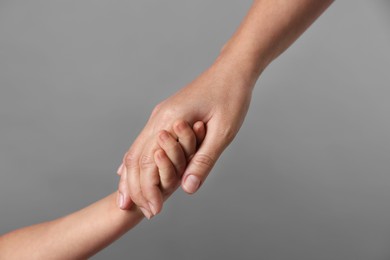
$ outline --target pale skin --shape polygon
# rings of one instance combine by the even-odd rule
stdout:
[[[237,31],[223,48],[216,61],[197,78],[174,95],[157,105],[145,127],[124,157],[120,175],[118,204],[123,209],[131,209],[127,211],[121,211],[116,206],[116,197],[115,193],[82,210],[60,219],[21,229],[0,237],[0,259],[40,259],[53,257],[53,259],[84,259],[100,250],[137,224],[142,218],[141,212],[149,218],[161,211],[164,199],[178,186],[180,179],[183,190],[191,194],[197,191],[204,182],[216,162],[224,150],[234,138],[243,123],[250,104],[252,91],[263,70],[298,38],[327,8],[334,0],[255,0],[247,15]],[[184,120],[191,125],[198,121],[204,122],[208,130],[204,140],[194,156],[184,149],[185,155],[172,156],[177,146],[175,138],[182,144],[191,141],[186,137],[179,137],[181,123],[178,119]],[[170,164],[162,166],[161,155],[163,146]],[[166,178],[164,174],[174,170],[177,179]],[[190,160],[188,164],[182,162],[183,156]],[[174,135],[168,139],[162,138],[168,134]],[[167,190],[161,189],[165,180]],[[132,206],[133,201],[138,207]]]
[[[216,162],[224,150],[234,138],[239,130],[244,120],[250,104],[252,92],[256,82],[265,68],[286,49],[330,6],[333,0],[255,0],[245,18],[238,29],[229,41],[223,47],[215,62],[197,78],[178,92],[156,106],[151,115],[148,122],[124,157],[123,164],[127,169],[127,174],[121,176],[119,190],[124,202],[119,206],[123,209],[129,208],[133,202],[142,208],[146,215],[151,216],[158,214],[162,210],[163,201],[158,188],[153,185],[153,181],[158,173],[156,166],[153,162],[153,154],[158,147],[159,141],[155,134],[162,130],[173,132],[177,127],[174,123],[177,118],[182,118],[189,122],[202,121],[206,124],[207,132],[205,139],[199,149],[190,161],[186,168],[182,166],[178,170],[183,174],[181,185],[184,191],[190,194],[195,193],[204,182]]]
[[[118,208],[118,193],[115,192],[83,209],[61,218],[12,231],[0,237],[0,259],[54,259],[58,260],[65,259],[87,259],[113,242],[136,225],[143,219],[144,215],[136,205],[125,211]],[[193,126],[193,130],[186,122],[178,121],[186,127],[180,132],[174,132],[176,137],[187,138],[188,143],[178,143],[176,139],[166,132],[161,132],[160,134],[167,134],[167,138],[161,144],[160,148],[156,150],[154,157],[161,179],[158,184],[164,201],[180,186],[180,177],[175,170],[177,166],[172,161],[181,158],[179,163],[185,165],[187,159],[186,155],[190,156],[196,151],[197,145],[201,143],[205,135],[205,130],[203,122],[196,122]],[[126,168],[123,167],[118,174],[125,175]]]

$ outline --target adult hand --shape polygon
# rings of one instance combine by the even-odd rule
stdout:
[[[143,193],[147,198],[156,198],[160,202],[165,201],[178,187],[180,185],[181,177],[178,173],[177,169],[179,165],[186,165],[188,160],[187,154],[194,154],[199,146],[204,140],[206,130],[203,122],[199,121],[194,124],[191,129],[187,122],[183,121],[179,123],[181,127],[181,131],[175,131],[176,137],[172,136],[169,132],[162,130],[158,135],[164,138],[159,138],[158,143],[160,147],[154,154],[154,161],[157,167],[157,171],[151,173],[147,178],[143,178],[144,182],[141,184]],[[127,169],[122,164],[118,170],[118,173],[121,177],[120,182],[120,186],[127,190],[128,186],[127,180]],[[139,208],[148,219],[157,213],[150,211],[143,207]],[[123,197],[119,195],[117,199],[119,207],[122,207],[124,202]]]
[[[153,152],[158,148],[156,133],[164,129],[171,133],[180,128],[174,121],[181,119],[191,124],[198,120],[206,123],[207,133],[204,141],[195,155],[191,159],[187,168],[183,165],[177,169],[180,175],[183,171],[182,186],[187,193],[195,193],[204,181],[222,152],[236,135],[243,121],[250,103],[251,93],[255,82],[263,70],[298,38],[334,0],[319,1],[303,0],[285,1],[259,0],[254,1],[247,15],[233,36],[224,47],[216,62],[197,79],[163,102],[156,106],[147,124],[123,160],[129,173],[129,185],[120,185],[119,189],[126,197],[126,203],[130,204],[130,196],[137,205],[147,207],[149,201],[155,207],[154,212],[158,212],[162,203],[155,199],[145,197],[145,183],[149,182],[150,176],[156,169],[153,159]]]
[[[248,109],[254,82],[249,82],[235,74],[233,69],[229,67],[229,62],[218,61],[191,83],[155,107],[146,125],[124,157],[123,162],[126,168],[127,176],[121,176],[128,181],[126,186],[122,180],[119,186],[119,192],[123,195],[125,203],[123,208],[130,208],[131,200],[140,207],[149,210],[155,215],[161,210],[162,202],[157,195],[151,197],[146,188],[153,181],[151,177],[156,170],[156,166],[152,156],[159,147],[158,142],[164,140],[165,134],[156,135],[161,131],[165,130],[172,134],[181,131],[183,119],[191,125],[197,121],[203,121],[206,125],[206,137],[195,154],[186,154],[190,160],[187,167],[183,164],[179,164],[176,170],[179,175],[183,174],[182,181],[183,190],[191,194],[197,191],[208,175],[220,155],[233,139],[241,126]]]

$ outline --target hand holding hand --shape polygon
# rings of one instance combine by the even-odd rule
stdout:
[[[152,174],[141,179],[144,182],[140,183],[142,191],[146,198],[156,198],[160,201],[166,200],[178,187],[180,183],[181,177],[179,174],[180,168],[186,165],[191,155],[193,155],[198,147],[203,141],[205,134],[205,128],[204,123],[199,121],[194,124],[192,129],[186,122],[182,121],[177,123],[181,131],[176,131],[175,134],[176,138],[166,131],[164,130],[160,131],[158,135],[158,143],[160,148],[155,151],[154,156],[157,171],[151,172]],[[127,173],[127,169],[122,165],[118,168],[118,173],[121,177],[120,183],[120,187],[126,191],[128,190]],[[148,219],[157,214],[153,205],[149,205],[152,211],[140,206],[141,210]],[[124,202],[123,197],[119,196],[118,204],[122,209]]]
[[[186,156],[191,159],[187,167],[176,158],[171,159],[177,173],[180,177],[184,173],[182,180],[182,187],[188,193],[195,193],[204,181],[222,152],[233,139],[241,126],[248,109],[254,82],[248,82],[241,78],[229,66],[228,62],[217,62],[191,83],[172,96],[155,107],[145,127],[124,157],[123,161],[127,171],[127,177],[128,187],[121,182],[119,186],[119,191],[124,197],[124,208],[129,207],[131,199],[139,206],[149,210],[155,214],[161,210],[162,200],[157,191],[153,192],[145,187],[152,185],[146,183],[157,183],[158,177],[153,173],[157,171],[154,161],[154,155],[159,148],[159,144],[164,144],[164,130],[173,134],[175,138],[181,133],[184,120],[191,125],[199,120],[206,124],[207,133],[203,142],[197,151],[186,151]]]

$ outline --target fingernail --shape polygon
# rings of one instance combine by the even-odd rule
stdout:
[[[200,182],[199,178],[193,175],[189,175],[186,179],[184,183],[184,187],[187,192],[192,193],[197,192],[195,191],[199,188]]]
[[[122,171],[123,165],[123,163],[122,163],[117,170],[117,174],[120,175]]]
[[[119,208],[123,209],[124,207],[124,198],[123,194],[119,192],[119,196],[117,198],[117,203],[119,207]]]
[[[150,210],[151,208],[151,211],[153,215],[157,215],[157,211],[153,204],[150,202],[148,203]]]
[[[165,153],[163,151],[159,151],[157,154],[158,159],[162,160],[165,159]]]
[[[144,208],[143,207],[139,207],[143,214],[144,214],[146,218],[150,220],[152,216],[150,212]]]
[[[181,122],[177,125],[177,129],[180,131],[184,130],[186,127],[186,123],[185,122]]]
[[[160,134],[160,139],[164,141],[169,139],[169,136],[165,131]]]

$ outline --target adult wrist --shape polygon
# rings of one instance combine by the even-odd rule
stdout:
[[[233,41],[236,39],[232,39],[222,47],[221,51],[215,62],[213,66],[221,68],[224,72],[238,80],[244,84],[247,88],[253,89],[257,80],[269,62],[263,57],[259,53],[253,52],[248,48],[242,45],[237,44]]]

